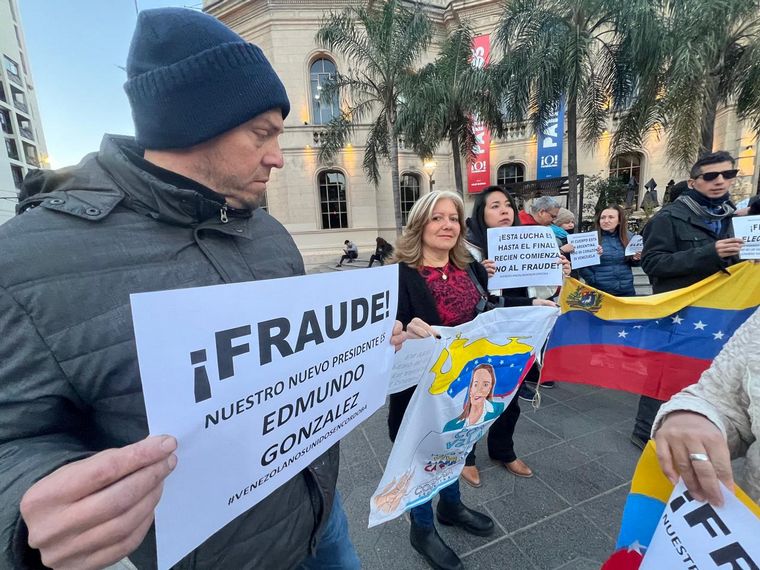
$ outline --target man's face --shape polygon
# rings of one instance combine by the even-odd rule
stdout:
[[[198,153],[196,166],[202,182],[218,193],[224,196],[229,207],[239,209],[252,209],[258,206],[264,195],[271,168],[283,168],[283,158],[278,139],[284,127],[280,109],[272,109],[210,140],[193,147],[193,151]]]
[[[559,213],[559,208],[552,208],[554,209],[545,210],[543,209],[538,212],[534,217],[537,223],[543,226],[550,226],[557,217]]]
[[[719,198],[725,195],[730,189],[735,182],[736,178],[727,179],[720,175],[714,180],[708,181],[703,178],[704,174],[731,171],[735,167],[728,161],[724,162],[707,165],[701,167],[700,176],[694,179],[688,179],[689,186],[705,196],[709,198]]]

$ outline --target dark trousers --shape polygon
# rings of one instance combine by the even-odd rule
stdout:
[[[514,440],[513,438],[516,424],[520,415],[519,399],[516,394],[505,410],[494,422],[489,429],[487,440],[488,450],[490,458],[502,462],[509,463],[517,459],[514,449]],[[466,458],[465,466],[470,466],[475,465],[475,445]]]
[[[661,406],[665,402],[646,396],[641,395],[639,402],[638,409],[633,432],[633,435],[641,439],[645,442],[649,440],[654,420]]]
[[[371,267],[375,261],[377,261],[382,265],[384,265],[385,256],[373,254],[370,258],[369,262],[368,267]]]
[[[358,253],[352,252],[350,252],[343,255],[342,256],[338,264],[342,264],[344,260],[353,260],[358,258]]]

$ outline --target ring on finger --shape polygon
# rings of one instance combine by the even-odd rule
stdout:
[[[689,459],[692,461],[705,462],[709,462],[710,460],[709,456],[707,454],[703,453],[689,453]]]

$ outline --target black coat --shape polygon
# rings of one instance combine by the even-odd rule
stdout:
[[[417,317],[429,324],[434,326],[442,324],[440,315],[437,310],[435,301],[425,281],[416,268],[411,267],[404,263],[399,263],[399,292],[397,312],[396,318],[406,327],[411,320]],[[390,440],[394,441],[400,427],[405,411],[416,387],[412,387],[400,392],[390,395],[388,423]],[[484,291],[487,290],[488,275],[485,269],[478,261],[474,261],[469,264]],[[477,315],[473,314],[473,318]]]
[[[642,233],[644,239],[641,266],[650,279],[654,293],[665,292],[689,286],[738,261],[738,257],[723,259],[716,252],[715,241],[732,236],[731,223],[724,223],[722,233],[717,234],[682,202],[676,201],[667,205],[648,222]]]

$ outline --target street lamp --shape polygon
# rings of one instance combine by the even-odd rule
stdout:
[[[430,191],[433,192],[435,182],[433,176],[437,165],[436,161],[431,159],[432,160],[427,160],[423,163],[423,167],[425,171],[429,177],[430,187]]]

